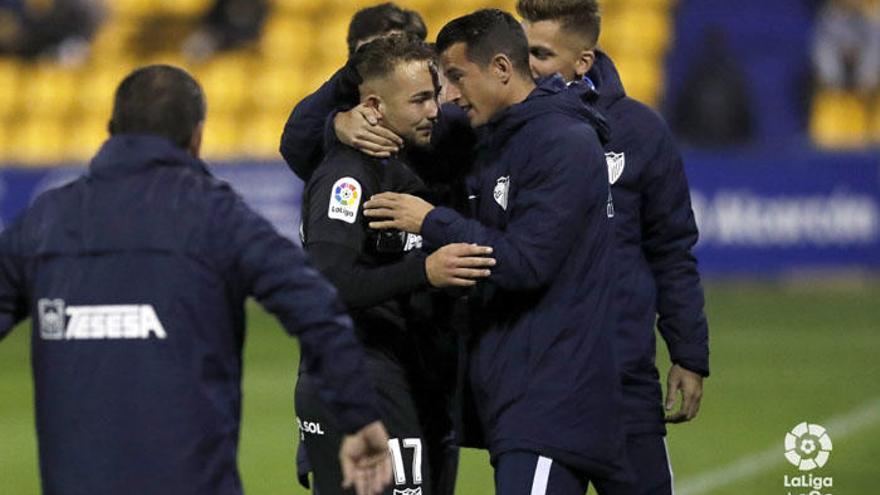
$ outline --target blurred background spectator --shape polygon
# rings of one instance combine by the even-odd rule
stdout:
[[[717,28],[708,31],[698,57],[690,68],[670,112],[670,124],[680,140],[685,144],[698,147],[726,147],[748,144],[752,137],[753,116],[751,112],[752,104],[744,73],[722,30]]]
[[[0,4],[0,49],[2,53],[16,55],[28,59],[45,58],[53,59],[63,66],[74,66],[82,64],[88,58],[89,44],[104,17],[104,8],[101,0],[46,0],[36,1],[14,0],[3,0]]]
[[[873,0],[829,0],[818,15],[813,50],[813,59],[819,85],[839,90],[853,90],[866,94],[875,92],[880,82],[880,2]]]
[[[185,40],[183,51],[186,57],[191,61],[202,62],[211,57],[216,51],[234,49],[259,38],[268,13],[268,0],[216,0],[199,22],[197,31]]]

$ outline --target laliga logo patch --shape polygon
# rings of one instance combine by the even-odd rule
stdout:
[[[340,220],[351,224],[355,223],[362,194],[362,189],[360,183],[352,177],[344,177],[336,181],[332,188],[330,201],[328,209],[328,218],[333,219]]]
[[[510,176],[502,176],[497,179],[493,195],[496,203],[500,205],[502,209],[506,211],[508,206],[508,198],[510,182]]]
[[[614,185],[621,176],[625,167],[625,153],[618,153],[610,152],[605,154],[608,169],[609,183]]]

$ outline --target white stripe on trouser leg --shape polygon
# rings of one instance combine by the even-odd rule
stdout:
[[[544,456],[540,456],[538,459],[531,489],[531,495],[546,495],[549,479],[550,472],[553,460]]]
[[[667,466],[669,471],[670,479],[670,485],[671,495],[675,495],[674,481],[674,477],[673,470],[671,463],[671,459],[668,448],[668,446],[665,436],[663,442],[667,460]]]

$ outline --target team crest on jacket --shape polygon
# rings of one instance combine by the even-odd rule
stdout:
[[[625,153],[608,152],[605,155],[608,168],[609,184],[615,184],[622,174],[625,167]]]
[[[493,195],[496,202],[500,205],[502,209],[506,211],[508,206],[508,198],[510,182],[510,176],[502,176],[497,179]]]
[[[362,189],[360,183],[352,177],[343,177],[335,182],[332,188],[331,193],[328,210],[328,218],[333,219],[340,220],[351,224],[355,224],[362,194]]]

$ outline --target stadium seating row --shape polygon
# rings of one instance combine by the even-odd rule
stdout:
[[[209,120],[205,144],[207,158],[277,158],[277,143],[285,118],[296,101],[319,86],[346,58],[345,37],[350,16],[359,8],[377,2],[341,0],[276,0],[259,42],[234,51],[221,53],[204,64],[187,64],[178,49],[188,30],[168,30],[169,36],[180,36],[180,40],[155,39],[153,48],[143,27],[172,19],[191,23],[210,5],[210,0],[113,0],[109,17],[94,41],[87,65],[71,69],[49,62],[28,63],[11,58],[0,58],[0,163],[44,165],[50,163],[79,162],[88,159],[106,136],[106,124],[111,110],[113,90],[125,74],[136,66],[158,62],[180,65],[193,72],[205,87],[209,103]],[[615,57],[630,94],[654,105],[663,91],[663,59],[670,36],[670,12],[672,0],[606,0],[601,3],[604,11],[603,48]],[[401,0],[398,4],[423,12],[431,40],[447,20],[489,5],[513,11],[515,0],[462,0],[455,3],[439,0]]]
[[[851,149],[880,144],[880,97],[872,96],[861,96],[850,92],[830,90],[820,90],[815,94],[811,113],[810,130],[813,141],[821,147],[840,149]]]

